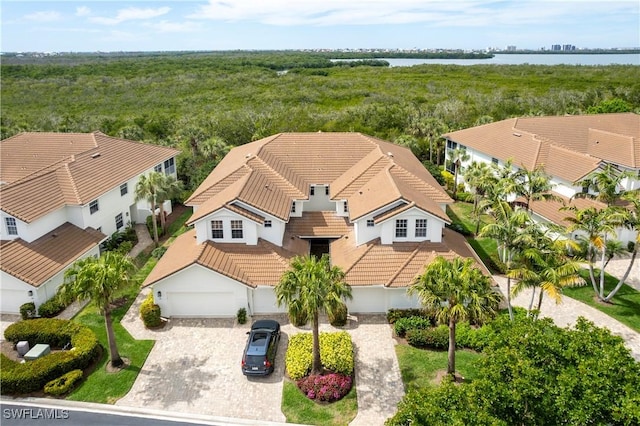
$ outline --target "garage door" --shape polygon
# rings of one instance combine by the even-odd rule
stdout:
[[[201,293],[171,292],[167,294],[167,303],[169,306],[169,311],[168,315],[176,317],[200,317],[207,316],[211,317],[226,316],[235,316],[238,308],[236,302],[234,294],[230,292],[215,292]]]
[[[1,304],[0,312],[5,313],[10,313],[15,314],[19,313],[19,308],[22,304],[30,301],[30,299],[27,295],[27,290],[20,290],[2,289],[0,298]]]

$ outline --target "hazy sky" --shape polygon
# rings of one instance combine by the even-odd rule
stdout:
[[[236,0],[184,1],[13,1],[1,0],[1,50],[5,52],[26,51],[145,51],[256,49],[350,48],[447,48],[480,49],[491,47],[503,48],[509,45],[530,49],[549,48],[553,44],[572,44],[579,48],[640,47],[640,0],[594,1],[589,0],[555,1],[518,0],[511,1],[405,0]]]

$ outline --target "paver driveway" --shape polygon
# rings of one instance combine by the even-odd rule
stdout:
[[[281,411],[281,404],[284,370],[284,355],[291,335],[306,330],[293,327],[284,316],[272,318],[281,321],[282,331],[274,373],[267,377],[244,377],[240,369],[240,362],[250,324],[238,325],[231,319],[172,319],[166,328],[156,331],[145,330],[138,316],[138,304],[145,298],[142,293],[121,322],[136,339],[155,339],[156,343],[129,393],[115,404],[123,406],[142,407],[188,413],[279,422],[284,422],[285,418]],[[354,342],[356,359],[356,380],[359,411],[351,425],[383,426],[384,420],[395,413],[397,405],[404,393],[390,328],[383,316],[363,316],[346,327]],[[321,324],[321,330],[336,330],[328,324]]]

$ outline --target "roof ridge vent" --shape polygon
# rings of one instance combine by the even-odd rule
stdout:
[[[393,153],[389,151],[388,153],[387,151],[387,156],[392,158],[394,157]]]
[[[92,153],[91,158],[95,158],[94,159],[99,157],[102,155],[98,152],[93,154]]]
[[[513,132],[513,136],[520,137],[522,136],[522,134],[517,132]]]

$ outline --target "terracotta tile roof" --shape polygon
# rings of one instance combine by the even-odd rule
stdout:
[[[505,161],[512,158],[515,165],[523,165],[530,169],[538,165],[555,167],[553,172],[547,172],[570,181],[574,180],[577,175],[581,178],[596,168],[601,160],[632,168],[640,168],[640,115],[632,113],[514,118],[445,134],[446,138]],[[557,155],[562,155],[567,162],[564,167],[557,166],[558,162]]]
[[[263,224],[265,219],[264,217],[253,212],[249,210],[235,204],[229,204],[224,207],[231,211],[241,215],[261,225]]]
[[[200,245],[196,244],[194,229],[178,237],[163,256],[142,285],[148,286],[189,266],[196,264],[217,272],[251,287],[259,285],[268,285],[275,286],[284,272],[288,268],[290,261],[294,254],[263,240],[259,240],[258,244],[253,246],[243,244],[225,243],[221,244],[208,241]]]
[[[106,192],[139,174],[176,155],[180,152],[171,148],[142,143],[109,137],[99,132],[87,134],[33,133],[23,133],[0,141],[1,180],[6,184],[0,185],[0,195],[2,199],[2,209],[28,223],[64,205],[84,205]]]
[[[374,138],[357,133],[283,133],[232,149],[188,200],[186,204],[198,207],[190,224],[236,199],[288,222],[292,201],[298,199],[308,199],[310,184],[330,184],[330,198],[337,200],[347,199],[350,210],[350,218],[354,219],[380,208],[406,194],[420,198],[416,203],[430,213],[446,218],[438,204],[452,201],[441,187],[408,149]],[[369,192],[365,198],[361,196],[360,192]],[[394,168],[393,177],[387,172]]]
[[[96,230],[89,228],[83,230],[67,222],[59,227],[30,243],[20,239],[5,242],[0,245],[1,270],[35,287],[39,286],[74,262],[77,258],[98,245],[107,236]]]
[[[189,266],[197,264],[231,278],[251,287],[262,285],[276,286],[284,272],[288,269],[291,259],[297,255],[306,255],[310,252],[308,242],[285,234],[285,248],[281,248],[261,239],[256,246],[230,243],[221,244],[208,241],[200,245],[196,245],[195,230],[191,230],[177,238],[146,279],[142,286],[148,286]],[[401,243],[390,245],[382,245],[378,239],[356,247],[352,227],[346,235],[330,243],[331,263],[342,268],[346,274],[346,280],[351,286],[382,285],[389,287],[408,287],[415,277],[423,272],[425,266],[439,255],[449,258],[456,256],[469,257],[475,259],[483,273],[489,274],[467,243],[463,236],[445,228],[443,242]]]
[[[599,210],[604,209],[606,204],[592,199],[578,198],[571,199],[560,194],[553,192],[559,199],[558,201],[552,200],[533,201],[530,205],[531,210],[538,215],[553,223],[565,226],[565,227],[571,224],[565,218],[573,216],[573,212],[565,210],[559,210],[564,207],[575,207],[578,209],[584,209],[590,207],[594,207]]]
[[[327,212],[304,212],[302,217],[292,217],[287,227],[287,231],[291,234],[296,236],[331,237],[340,237],[347,234],[352,227],[348,223],[347,218],[336,215],[335,211]]]

